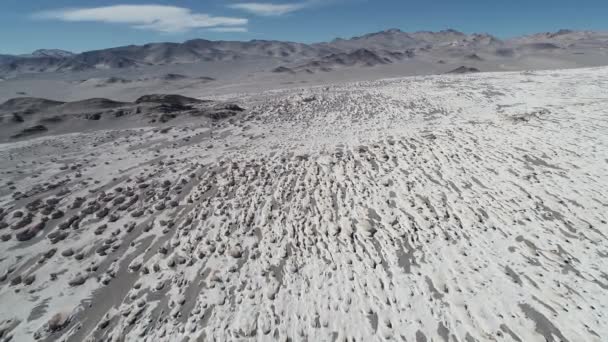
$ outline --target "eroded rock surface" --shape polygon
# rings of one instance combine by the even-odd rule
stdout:
[[[229,120],[195,120],[162,128],[147,126],[55,135],[0,145],[0,338],[79,341],[109,340],[181,341],[212,340],[372,341],[390,339],[413,341],[603,341],[608,334],[608,134],[608,68],[561,71],[421,77],[244,95],[237,97],[249,110]]]

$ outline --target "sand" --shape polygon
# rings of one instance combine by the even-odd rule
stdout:
[[[0,308],[0,332],[0,338],[76,341],[111,340],[173,341],[376,340],[439,341],[602,341],[607,334],[608,291],[608,163],[607,110],[608,68],[413,77],[225,95],[213,99],[219,103],[238,103],[244,110],[227,119],[189,116],[163,123],[133,120],[129,126],[74,132],[50,131],[0,144]]]

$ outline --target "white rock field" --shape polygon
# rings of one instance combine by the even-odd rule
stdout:
[[[248,112],[231,120],[182,122],[168,130],[146,127],[47,136],[0,145],[0,341],[28,341],[360,341],[607,341],[608,325],[608,67],[572,70],[419,77],[225,96],[240,101]]]

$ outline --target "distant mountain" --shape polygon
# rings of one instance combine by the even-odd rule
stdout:
[[[75,54],[71,52],[63,50],[57,49],[40,49],[35,51],[29,56],[34,57],[43,57],[62,58],[66,58],[74,56]]]
[[[320,71],[325,72],[330,71],[336,68],[347,67],[371,67],[379,65],[395,63],[414,56],[414,52],[410,50],[403,52],[397,52],[385,50],[373,50],[363,48],[352,51],[333,53],[329,55],[321,57],[293,67],[288,67],[284,66],[275,69],[274,72],[292,73],[297,72],[301,72],[314,73]]]
[[[489,34],[466,34],[452,29],[435,32],[424,31],[409,33],[396,28],[347,39],[338,38],[330,42],[311,44],[278,41],[254,40],[246,42],[232,41],[212,41],[201,39],[190,40],[182,43],[155,43],[138,46],[132,45],[75,54],[61,50],[38,50],[29,55],[21,56],[0,55],[0,77],[29,73],[81,71],[85,70],[133,68],[152,65],[164,65],[222,61],[244,62],[254,59],[273,59],[276,63],[275,72],[326,71],[338,67],[358,66],[367,67],[398,62],[414,56],[426,61],[458,60],[454,62],[483,62],[487,57],[504,59],[578,49],[603,49],[608,47],[608,33],[585,31],[562,30],[552,33],[540,33],[503,41]]]
[[[526,44],[549,43],[561,48],[608,48],[608,32],[584,31],[575,31],[563,29],[556,32],[549,32],[541,33],[519,37],[507,41],[508,43],[516,45]]]
[[[338,38],[329,43],[322,43],[318,45],[341,50],[354,50],[362,48],[370,49],[401,50],[418,48],[464,40],[468,37],[466,34],[453,30],[447,30],[436,32],[423,32],[407,33],[397,29],[388,29],[390,30],[367,34],[363,36],[346,39]]]
[[[8,63],[12,61],[13,61],[18,58],[18,57],[11,55],[1,55],[0,53],[0,65]]]

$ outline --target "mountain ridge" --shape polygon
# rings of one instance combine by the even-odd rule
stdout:
[[[591,31],[576,31],[563,29],[555,32],[544,32],[503,40],[487,33],[476,33],[468,34],[455,30],[405,32],[399,29],[394,28],[349,38],[337,38],[332,41],[308,44],[288,41],[268,40],[233,41],[197,39],[188,40],[181,43],[170,42],[152,43],[141,45],[129,45],[83,52],[75,54],[67,51],[56,49],[45,49],[37,50],[28,56],[0,55],[0,75],[6,76],[33,73],[78,71],[86,70],[135,68],[143,66],[183,64],[203,62],[248,60],[254,58],[275,58],[280,64],[309,63],[322,60],[337,54],[351,54],[356,51],[367,50],[375,54],[394,53],[398,54],[425,53],[435,52],[450,55],[476,55],[480,53],[488,53],[507,58],[512,52],[531,53],[542,50],[546,51],[556,48],[567,49],[608,47],[608,33]]]

